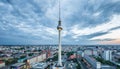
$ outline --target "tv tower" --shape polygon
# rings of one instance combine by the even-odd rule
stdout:
[[[59,17],[57,29],[58,31],[58,60],[57,64],[52,68],[54,69],[58,68],[56,69],[63,69],[64,68],[64,64],[62,64],[61,53],[61,48],[62,50],[61,45],[61,32],[63,29],[61,25],[61,7],[60,0],[59,1]]]
[[[58,52],[58,64],[56,65],[61,66],[62,66],[61,55],[61,32],[63,28],[62,29],[61,22],[61,11],[60,4],[60,0],[59,1],[59,19],[57,28],[59,36],[58,35],[59,41],[58,39],[59,43],[58,41],[59,45],[58,49],[59,47]]]

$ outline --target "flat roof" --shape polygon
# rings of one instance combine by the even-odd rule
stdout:
[[[25,65],[25,63],[17,63],[10,66],[18,66],[16,67],[23,65]]]
[[[44,68],[48,65],[45,63],[34,63],[33,65],[32,63],[32,68]]]

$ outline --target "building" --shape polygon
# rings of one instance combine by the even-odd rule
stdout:
[[[103,53],[102,57],[104,60],[111,61],[112,59],[112,51],[110,50],[105,50]]]
[[[45,69],[48,65],[45,63],[35,63],[31,65],[31,69]]]
[[[101,69],[116,69],[116,67],[115,66],[103,65],[102,65]]]
[[[84,52],[84,54],[89,55],[93,55],[93,50],[91,49],[85,49]]]
[[[46,58],[46,53],[44,53],[42,54],[38,56],[37,56],[27,59],[27,63],[31,64],[34,63],[44,61]]]
[[[93,50],[93,51],[92,55],[97,56],[99,56],[99,54],[97,50]]]
[[[75,59],[76,58],[76,54],[75,53],[72,55],[70,55],[69,59]]]
[[[94,58],[87,55],[84,55],[85,60],[92,66],[92,69],[101,69],[101,63],[95,60]]]
[[[25,63],[17,63],[12,65],[11,64],[10,69],[27,69],[27,67]]]
[[[5,62],[0,61],[0,68],[5,67]]]
[[[80,58],[84,57],[84,52],[82,51],[77,51],[77,58]]]

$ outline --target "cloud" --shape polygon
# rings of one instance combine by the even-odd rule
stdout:
[[[97,39],[110,39],[108,38],[115,39],[120,39],[119,35],[120,33],[120,29],[115,29],[117,30],[110,31],[110,33],[100,36],[92,38],[92,40]]]
[[[17,39],[21,41],[18,42],[18,44],[24,43],[22,44],[29,43],[38,43],[36,44],[45,43],[57,43],[58,36],[58,32],[56,28],[56,27],[58,23],[58,1],[56,0],[11,0],[0,0],[0,18],[0,40],[1,44],[3,39],[3,41],[9,40],[8,42],[4,42],[9,44],[9,42],[15,44],[13,43],[17,43]],[[103,40],[114,39],[118,39],[114,37],[115,38],[110,37],[111,36],[114,34],[115,36],[115,32],[114,31],[118,29],[117,33],[119,30],[120,22],[119,24],[120,14],[119,16],[120,12],[119,5],[120,7],[120,1],[118,0],[106,0],[108,1],[100,0],[74,0],[61,0],[61,14],[63,30],[62,33],[62,42],[65,43],[77,43],[81,42],[85,44],[86,43],[96,43],[99,39]],[[104,38],[108,36],[109,36],[109,38]],[[27,40],[28,42],[25,41]]]
[[[99,42],[100,45],[100,43],[103,44],[107,44],[111,45],[112,44],[116,45],[120,45],[120,39],[116,39],[116,40],[104,41]]]
[[[111,17],[111,21],[98,25],[95,27],[90,27],[81,29],[80,30],[79,25],[75,25],[71,28],[70,32],[73,34],[73,38],[79,38],[81,36],[85,35],[89,35],[97,33],[99,33],[97,34],[102,33],[109,32],[110,30],[111,29],[112,29],[119,26],[120,25],[119,18],[120,20],[120,15],[114,15]]]

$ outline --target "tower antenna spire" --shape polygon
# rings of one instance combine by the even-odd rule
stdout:
[[[59,21],[61,21],[61,1],[59,0]]]

